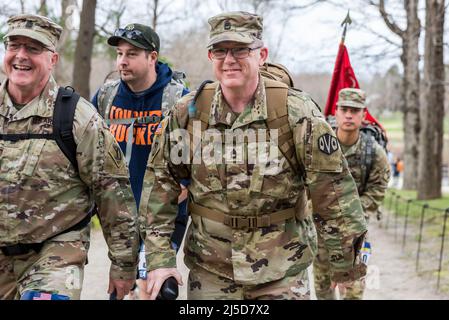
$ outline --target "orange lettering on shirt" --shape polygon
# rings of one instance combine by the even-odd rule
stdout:
[[[118,125],[115,137],[118,142],[123,142],[125,139],[126,130],[126,126],[124,125]]]
[[[135,139],[136,143],[136,145],[144,145],[146,144],[145,137],[145,133],[147,128],[145,127],[137,127]]]

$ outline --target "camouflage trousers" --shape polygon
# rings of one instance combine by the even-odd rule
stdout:
[[[331,276],[329,258],[329,254],[327,250],[324,246],[324,242],[320,236],[318,236],[318,252],[314,260],[313,264],[314,286],[316,294],[318,300],[337,300],[336,289],[331,289]],[[346,292],[343,296],[340,292],[340,298],[344,300],[362,300],[365,287],[365,277],[354,281],[352,285],[346,288]]]
[[[278,280],[262,284],[252,285],[245,285],[239,284],[232,280],[212,273],[200,267],[195,267],[190,270],[188,280],[188,286],[187,299],[190,300],[310,300],[310,290],[307,269],[293,276],[288,276]]]
[[[19,299],[24,292],[30,290],[67,296],[71,299],[80,299],[81,290],[84,272],[84,266],[87,260],[87,256],[89,232],[89,226],[80,231],[72,231],[46,241],[39,252],[31,251],[25,254],[12,256],[5,256],[0,250],[0,299]]]

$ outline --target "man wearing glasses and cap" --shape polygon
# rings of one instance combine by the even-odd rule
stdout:
[[[122,152],[103,120],[90,103],[82,98],[75,100],[73,91],[59,87],[51,74],[59,58],[56,48],[62,28],[46,17],[35,15],[18,15],[7,19],[8,30],[4,38],[6,50],[4,60],[4,67],[7,77],[0,88],[0,299],[53,300],[79,299],[89,245],[90,215],[93,202],[97,204],[99,218],[108,248],[111,261],[109,291],[116,291],[119,299],[128,293],[135,281],[138,246],[137,214],[128,176],[128,171]],[[61,104],[67,99],[74,103],[74,115],[68,132],[58,130]],[[73,158],[66,156],[65,144],[60,144],[61,138],[72,137],[75,153]]]
[[[151,148],[153,136],[164,113],[171,109],[177,100],[188,92],[182,81],[184,75],[180,72],[172,71],[168,65],[159,61],[160,41],[159,36],[151,27],[133,22],[124,28],[118,28],[108,40],[108,44],[116,48],[117,55],[116,64],[121,79],[103,85],[97,92],[92,101],[106,121],[125,155],[129,167],[131,184],[137,206],[139,206],[146,166]],[[187,221],[187,210],[186,191],[184,186],[188,184],[188,179],[182,182],[182,191],[179,198],[179,213],[177,219],[176,228],[172,236],[172,247],[177,250],[181,244]],[[140,278],[146,279],[146,273],[142,257],[139,269]],[[140,290],[140,298],[145,299],[145,290]],[[142,246],[141,251],[141,257],[145,256]],[[138,280],[139,287],[145,283]]]
[[[331,263],[333,280],[338,283],[346,283],[363,275],[366,271],[358,259],[358,254],[366,229],[366,224],[355,184],[350,174],[334,133],[311,98],[305,93],[292,89],[283,83],[261,77],[259,69],[268,58],[268,50],[262,39],[262,17],[244,12],[229,12],[209,18],[210,35],[208,56],[218,81],[182,98],[169,115],[162,121],[161,132],[156,133],[145,180],[152,186],[144,189],[139,210],[139,215],[146,215],[149,222],[144,228],[145,242],[148,246],[147,261],[148,276],[147,285],[151,298],[155,298],[164,280],[172,276],[182,283],[167,235],[173,231],[176,214],[176,198],[179,191],[179,180],[190,178],[189,193],[191,221],[184,248],[185,263],[190,270],[187,287],[189,299],[310,299],[310,291],[307,270],[316,252],[316,228],[332,255]],[[307,192],[312,201],[314,216],[307,208]],[[252,159],[255,150],[265,152],[260,159]],[[197,157],[201,150],[204,156]]]

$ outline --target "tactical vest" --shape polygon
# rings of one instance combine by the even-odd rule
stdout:
[[[293,133],[288,120],[288,111],[287,100],[289,87],[285,84],[278,81],[268,79],[264,79],[266,93],[267,113],[267,119],[265,120],[268,130],[267,140],[270,136],[269,131],[274,129],[278,130],[278,145],[281,152],[287,160],[294,171],[302,175],[304,171],[300,166],[296,156],[296,152],[293,137]],[[201,120],[201,131],[207,130],[209,125],[210,105],[211,107],[215,91],[220,82],[212,82],[209,81],[202,84],[197,91],[189,109],[189,121],[187,129],[190,135],[191,141],[193,141],[193,121],[197,120]],[[190,115],[193,108],[195,113]]]
[[[115,97],[118,91],[120,79],[105,84],[100,88],[97,99],[98,111],[103,117],[108,126],[112,124],[118,124],[129,125],[129,132],[134,132],[134,124],[155,124],[161,121],[162,117],[152,115],[152,116],[135,117],[122,119],[109,119],[109,114]],[[162,116],[175,104],[177,100],[181,98],[185,86],[182,80],[186,77],[182,72],[174,71],[172,78],[169,83],[165,87],[163,93],[161,107]],[[125,158],[128,166],[131,158],[133,134],[129,134],[126,143]]]
[[[288,106],[287,102],[289,86],[281,82],[264,78],[266,94],[267,112],[267,118],[265,122],[268,129],[267,141],[270,139],[270,130],[278,130],[278,147],[282,154],[287,160],[290,166],[296,174],[303,176],[305,171],[297,160],[293,133],[288,120]],[[265,227],[290,219],[295,217],[296,211],[292,208],[260,216],[250,216],[244,217],[227,215],[221,212],[200,206],[194,203],[190,203],[189,208],[191,213],[222,223],[233,228],[247,228],[251,229]],[[220,82],[212,82],[208,81],[203,83],[199,88],[189,106],[189,120],[187,129],[190,136],[190,141],[194,140],[193,121],[200,120],[201,126],[201,133],[209,128],[209,121],[210,109],[216,89]],[[194,150],[191,149],[190,154],[193,158]]]

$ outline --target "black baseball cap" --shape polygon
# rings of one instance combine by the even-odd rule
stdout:
[[[134,24],[129,24],[124,28],[120,28],[115,31],[113,36],[108,38],[107,43],[112,46],[118,46],[119,41],[122,40],[126,41],[132,45],[139,48],[151,51],[155,51],[159,53],[160,45],[160,41],[159,37],[155,31],[150,27],[142,24],[132,23]]]

